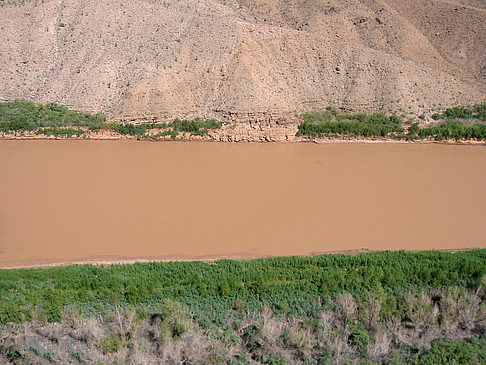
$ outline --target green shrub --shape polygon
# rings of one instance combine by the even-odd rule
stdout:
[[[192,328],[192,322],[188,311],[178,302],[168,299],[164,299],[160,314],[161,321],[160,324],[161,335],[159,339],[162,343],[172,338],[175,339],[179,338],[184,333]]]
[[[64,308],[64,304],[65,300],[64,299],[63,292],[55,290],[56,289],[50,288],[45,291],[44,295],[44,299],[43,303],[47,322],[60,322],[62,319],[62,313]]]
[[[364,113],[350,114],[340,114],[334,111],[307,113],[303,115],[304,121],[298,127],[297,136],[324,137],[371,137],[413,140],[429,138],[438,140],[451,139],[469,139],[486,140],[486,124],[475,124],[470,126],[453,118],[481,119],[486,120],[486,103],[476,105],[473,110],[461,107],[447,109],[442,116],[436,113],[432,117],[436,120],[447,118],[441,125],[423,128],[417,123],[412,123],[405,135],[402,125],[403,119],[395,114],[388,116],[383,113],[374,113],[369,115]],[[420,116],[422,120],[426,116]]]
[[[120,334],[116,333],[111,333],[106,336],[102,339],[100,344],[102,349],[105,354],[115,353],[119,351],[122,345],[121,337]]]
[[[9,323],[20,323],[24,321],[24,315],[20,309],[18,304],[10,302],[0,301],[0,325],[5,325]]]
[[[250,365],[251,363],[250,359],[249,361],[246,355],[242,354],[237,354],[235,355],[234,355],[230,364],[233,365]]]
[[[397,115],[394,114],[390,116],[389,119],[390,122],[393,123],[400,125],[402,122],[403,121],[401,117]]]
[[[354,137],[360,136],[369,137],[386,137],[391,134],[404,132],[401,126],[402,118],[396,114],[389,117],[383,113],[374,113],[369,115],[364,113],[350,114],[340,114],[335,111],[328,111],[320,113],[318,112],[303,114],[304,122],[298,126],[297,136],[310,136],[314,137],[333,136],[337,135]]]
[[[392,123],[386,124],[359,122],[330,122],[315,124],[305,122],[299,125],[297,136],[304,136],[321,137],[331,135],[339,135],[355,137],[357,136],[370,137],[386,137],[393,133],[402,132],[404,131],[402,127]]]
[[[420,131],[420,128],[419,123],[415,122],[410,126],[410,128],[408,130],[408,134],[413,136],[417,136]]]
[[[93,114],[70,110],[66,107],[55,103],[41,104],[35,104],[29,101],[23,100],[16,100],[8,102],[0,102],[0,131],[5,132],[27,130],[33,130],[40,127],[54,127],[75,126],[96,127],[107,121],[103,113]]]
[[[486,102],[477,104],[474,106],[476,110],[476,117],[481,120],[486,121]]]
[[[454,139],[458,140],[463,139],[469,139],[486,140],[486,124],[477,124],[470,126],[466,125],[464,122],[452,120],[448,120],[443,123],[439,126],[435,126],[431,127],[423,128],[419,131],[418,135],[423,138],[433,138],[438,140],[449,139]]]
[[[70,137],[74,136],[78,137],[85,133],[83,130],[71,128],[61,128],[51,127],[49,128],[41,128],[37,130],[36,130],[35,134],[38,135],[54,136],[59,137],[59,136],[64,137]]]
[[[124,123],[111,123],[110,128],[116,132],[123,135],[141,136],[146,133],[150,126],[151,125],[149,125],[145,123],[140,124]]]
[[[196,135],[206,135],[209,129],[216,129],[221,127],[221,123],[213,119],[204,120],[199,118],[192,120],[183,120],[177,119],[170,123],[142,123],[138,124],[117,122],[107,123],[106,118],[102,113],[92,114],[71,110],[64,106],[55,103],[41,104],[35,104],[29,101],[21,100],[17,100],[9,102],[0,102],[0,132],[35,131],[37,135],[50,135],[66,137],[74,136],[79,137],[86,132],[82,130],[68,127],[86,127],[91,131],[101,130],[105,126],[119,134],[156,139],[165,136],[177,137],[180,132],[186,132]],[[151,129],[167,129],[152,136],[146,134]]]
[[[359,254],[354,256],[340,255],[324,255],[309,257],[290,257],[272,258],[243,261],[223,260],[212,263],[194,262],[141,263],[130,265],[91,266],[85,265],[31,269],[0,270],[0,317],[2,323],[22,321],[26,314],[37,307],[46,309],[50,308],[52,321],[60,318],[64,305],[79,305],[85,313],[98,313],[114,304],[135,306],[139,304],[157,306],[169,299],[178,303],[199,319],[214,321],[219,320],[218,314],[229,312],[237,298],[243,301],[247,312],[259,311],[264,304],[277,311],[285,300],[289,305],[289,315],[306,314],[316,309],[316,299],[320,297],[318,308],[345,291],[357,297],[364,297],[367,293],[383,290],[383,302],[405,291],[420,289],[441,288],[453,286],[476,290],[481,284],[481,278],[486,275],[486,249],[452,253],[444,252],[380,252]],[[388,313],[393,313],[397,304],[390,299]],[[226,288],[221,287],[222,282],[228,283]]]
[[[453,119],[457,118],[466,119],[470,119],[474,117],[473,111],[468,108],[464,107],[452,107],[454,108],[450,108],[446,109],[443,115],[446,118]]]
[[[307,113],[303,114],[303,117],[305,121],[309,123],[316,122],[329,122],[333,120],[334,118],[334,114],[330,111],[325,111],[327,112],[323,112],[319,113],[320,112]]]
[[[427,365],[446,364],[456,365],[463,364],[484,364],[486,360],[486,342],[483,336],[482,338],[475,337],[471,342],[461,341],[453,341],[446,339],[439,339],[433,342],[431,349],[419,357],[414,363]]]
[[[353,330],[348,339],[348,343],[351,345],[356,346],[359,352],[364,355],[366,354],[368,347],[371,343],[372,341],[371,337],[369,333],[366,329],[362,328],[357,328]]]
[[[187,119],[182,120],[177,118],[173,122],[169,124],[175,131],[185,132],[190,133],[194,135],[203,135],[208,133],[207,129],[216,129],[221,127],[221,123],[217,121],[212,119],[208,120],[204,120],[197,118],[194,120],[185,120]]]
[[[160,132],[159,132],[153,135],[147,135],[144,137],[151,139],[158,139],[162,137],[169,136],[171,136],[174,140],[179,134],[179,132],[175,130],[171,129],[170,129]]]
[[[277,308],[279,313],[285,314],[289,313],[291,309],[289,303],[287,302],[289,301],[283,300],[279,302]]]
[[[245,328],[243,334],[243,338],[245,345],[250,352],[256,352],[261,349],[265,347],[265,342],[263,338],[261,333],[261,329],[256,325],[252,324]]]

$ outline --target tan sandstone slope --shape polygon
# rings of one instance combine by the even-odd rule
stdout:
[[[54,101],[85,111],[103,111],[112,117],[126,120],[147,118],[168,119],[176,116],[189,117],[199,116],[224,118],[230,116],[240,121],[257,117],[286,116],[331,105],[347,110],[422,113],[454,105],[486,101],[486,0],[476,0],[465,2],[437,0],[120,0],[0,0],[0,100],[23,98],[41,102]]]

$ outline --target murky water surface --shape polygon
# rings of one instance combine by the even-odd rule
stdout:
[[[365,248],[374,250],[471,248],[486,247],[486,146],[476,146],[361,144],[237,144],[215,143],[153,143],[129,141],[0,141],[0,267],[67,262],[162,258],[248,257],[270,255],[300,255]]]

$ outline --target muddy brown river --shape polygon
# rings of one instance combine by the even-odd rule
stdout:
[[[4,141],[0,142],[0,267],[6,267],[61,263],[164,259],[207,259],[223,257],[242,258],[283,255],[301,255],[361,249],[386,250],[456,249],[486,247],[486,146],[387,144],[252,144],[113,141]]]

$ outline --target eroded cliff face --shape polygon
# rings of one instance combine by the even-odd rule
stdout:
[[[86,111],[103,111],[112,118],[124,120],[169,119],[176,117],[212,117],[235,122],[258,120],[282,123],[295,121],[295,115],[308,110],[324,108],[329,105],[352,111],[382,111],[417,114],[460,104],[468,104],[486,100],[486,18],[485,1],[475,1],[466,6],[454,1],[422,0],[327,0],[198,0],[103,0],[5,0],[0,8],[0,99],[24,98],[41,102],[53,101]]]

